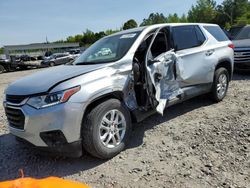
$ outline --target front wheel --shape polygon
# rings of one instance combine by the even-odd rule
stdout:
[[[82,128],[82,132],[83,146],[85,150],[94,156],[103,159],[108,159],[113,157],[119,153],[124,149],[128,142],[129,137],[131,128],[131,124],[130,113],[123,104],[123,103],[116,99],[110,99],[98,105],[89,112],[84,118]]]
[[[212,99],[217,102],[219,102],[223,100],[227,93],[228,88],[229,84],[229,74],[226,68],[220,68],[215,71],[214,82],[212,87],[212,91],[211,93],[212,95]]]

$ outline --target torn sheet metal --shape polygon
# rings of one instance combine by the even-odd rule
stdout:
[[[147,69],[148,73],[150,76],[151,81],[155,88],[156,92],[155,97],[156,99],[159,103],[157,107],[156,108],[157,112],[158,112],[163,115],[163,113],[168,101],[170,101],[178,96],[183,93],[182,89],[180,87],[178,82],[175,77],[175,70],[176,54],[171,51],[166,53],[165,53],[157,57],[155,60],[160,61],[148,66]]]

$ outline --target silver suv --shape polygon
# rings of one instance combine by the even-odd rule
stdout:
[[[160,24],[123,31],[101,39],[90,47],[71,65],[65,65],[50,68],[19,80],[9,85],[5,92],[4,105],[11,133],[29,142],[38,147],[45,148],[54,152],[61,152],[68,156],[80,156],[83,148],[92,155],[104,159],[111,158],[123,150],[128,142],[131,129],[131,122],[138,122],[156,112],[163,114],[165,108],[188,99],[208,92],[217,103],[225,97],[233,70],[233,46],[219,26],[211,24]],[[109,53],[102,53],[103,48],[108,49]]]

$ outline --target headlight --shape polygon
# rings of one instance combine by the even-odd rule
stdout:
[[[80,86],[76,86],[78,87],[71,88],[63,91],[47,94],[49,95],[38,96],[30,98],[27,102],[27,104],[37,109],[39,109],[47,107],[56,105],[62,103],[67,102],[72,95],[76,93],[80,90]]]

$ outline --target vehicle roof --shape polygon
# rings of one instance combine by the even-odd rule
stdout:
[[[113,36],[117,35],[130,33],[135,32],[139,32],[144,30],[145,29],[149,30],[154,29],[156,29],[160,27],[169,26],[185,26],[192,25],[209,26],[218,26],[217,24],[205,23],[165,23],[161,24],[156,24],[148,26],[139,27],[131,29],[121,31],[111,35],[109,36]]]

